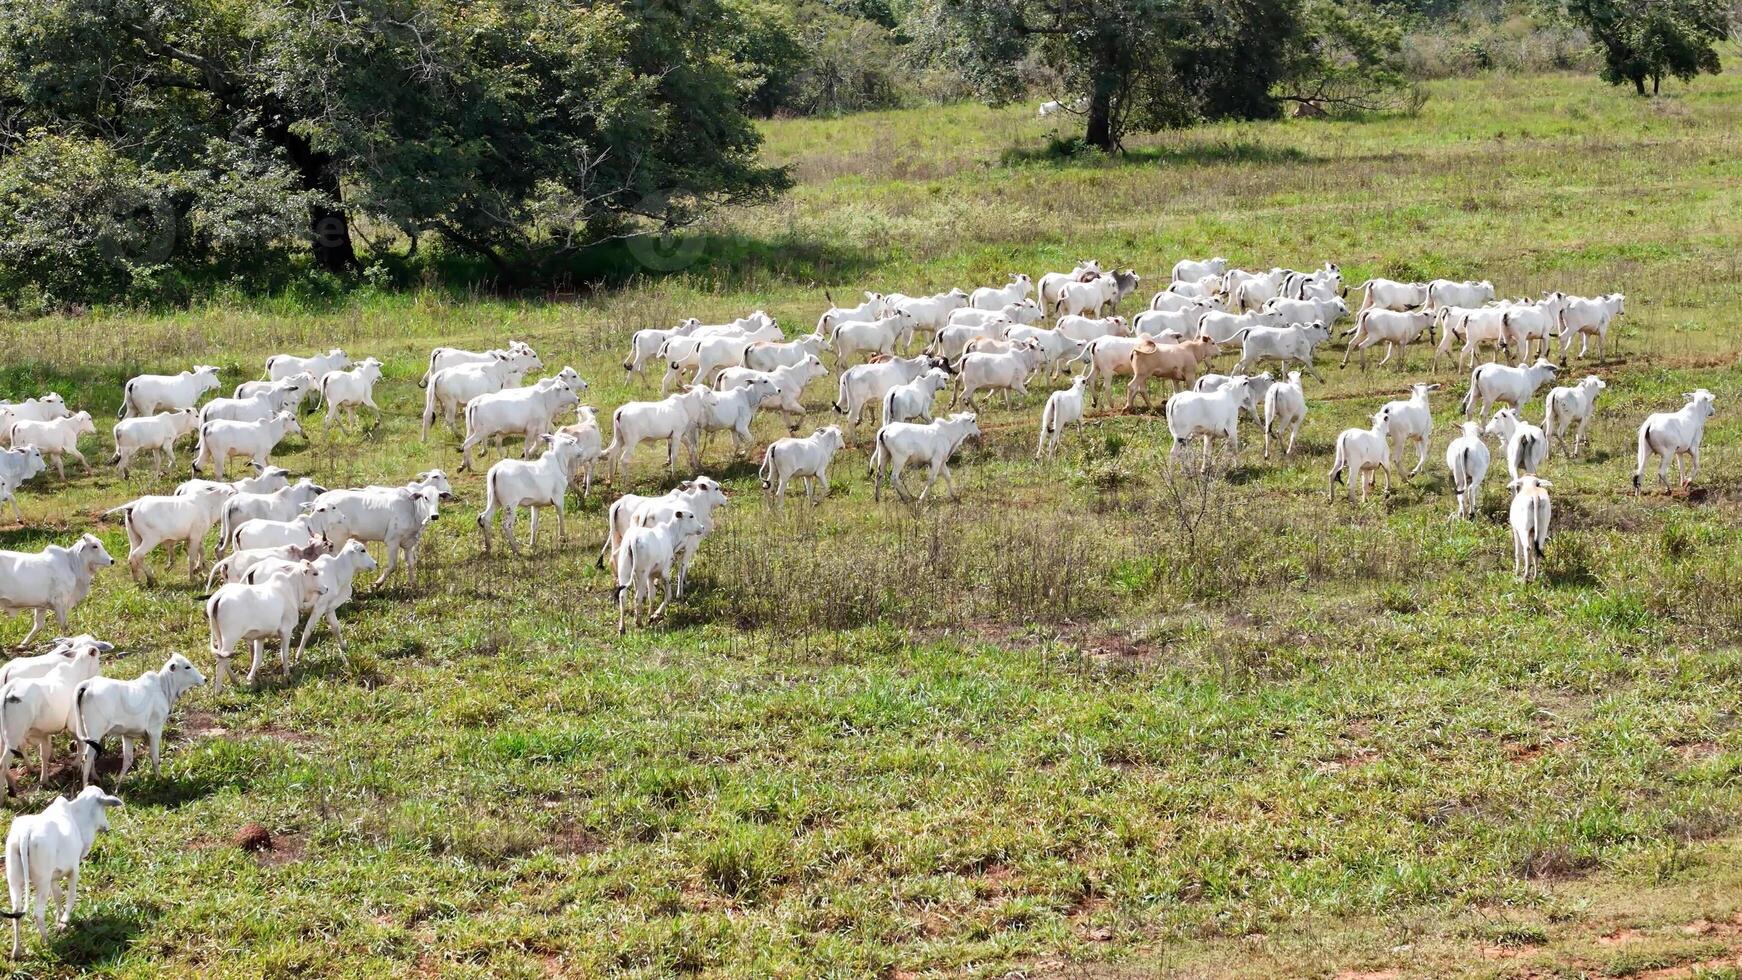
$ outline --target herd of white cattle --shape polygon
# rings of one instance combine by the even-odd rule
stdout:
[[[561,547],[567,494],[578,481],[584,498],[601,459],[613,484],[642,442],[666,441],[666,466],[675,472],[681,448],[697,470],[711,433],[731,432],[735,455],[749,452],[755,415],[778,411],[792,435],[768,444],[759,467],[762,487],[778,501],[800,479],[810,500],[829,493],[828,469],[868,412],[881,414],[869,458],[875,498],[887,484],[903,497],[923,502],[939,478],[954,495],[949,460],[967,440],[981,438],[975,398],[993,391],[1009,402],[1046,383],[1035,458],[1053,457],[1066,428],[1112,397],[1115,376],[1129,377],[1125,408],[1148,398],[1152,380],[1174,383],[1165,407],[1172,473],[1182,450],[1201,438],[1203,475],[1218,440],[1237,456],[1242,416],[1260,425],[1265,459],[1276,441],[1288,456],[1309,408],[1301,373],[1320,379],[1313,355],[1352,316],[1343,362],[1382,343],[1401,370],[1410,344],[1440,331],[1432,363],[1449,354],[1472,369],[1457,436],[1445,449],[1458,517],[1475,518],[1494,436],[1508,466],[1515,574],[1537,576],[1551,519],[1550,483],[1537,475],[1557,442],[1575,457],[1605,382],[1594,375],[1547,393],[1542,426],[1525,421],[1522,411],[1557,375],[1550,344],[1565,362],[1574,339],[1602,354],[1623,295],[1502,301],[1488,282],[1367,280],[1351,315],[1339,269],[1244,271],[1219,258],[1177,263],[1170,282],[1133,321],[1107,313],[1138,288],[1140,277],[1086,260],[1070,271],[922,297],[868,292],[858,305],[826,309],[810,333],[791,339],[761,310],[727,324],[684,323],[636,332],[622,365],[630,381],[662,366],[661,398],[618,405],[606,444],[582,377],[570,366],[527,384],[546,365],[526,342],[482,352],[436,348],[424,376],[423,439],[438,417],[464,428],[459,469],[471,470],[473,449],[518,437],[522,453],[489,466],[478,524],[486,554],[495,522],[514,551],[516,510],[530,507],[529,547],[536,547],[539,508],[554,508]],[[379,568],[365,544],[381,543],[388,564],[373,583],[380,587],[400,563],[414,584],[420,538],[454,492],[443,470],[421,472],[403,485],[327,490],[270,462],[283,439],[300,433],[304,402],[325,403],[327,424],[343,425],[374,402],[383,364],[337,350],[268,358],[264,378],[203,402],[219,385],[218,368],[202,364],[175,375],[142,375],[125,384],[111,461],[125,475],[143,453],[161,475],[183,437],[197,437],[192,469],[213,474],[119,505],[132,577],[151,584],[150,553],[184,546],[190,578],[206,570],[204,609],[219,688],[239,643],[252,644],[251,685],[271,639],[287,675],[322,621],[345,656],[338,612],[352,597],[355,576]],[[143,738],[155,771],[163,728],[178,697],[207,678],[181,653],[131,681],[100,676],[108,643],[80,634],[0,667],[0,758],[37,746],[44,782],[54,737],[71,735],[87,789],[13,822],[6,847],[16,957],[27,895],[35,891],[35,921],[45,937],[44,904],[64,886],[63,926],[71,915],[79,861],[119,800],[88,784],[105,737],[120,737],[122,778]],[[684,587],[690,565],[727,496],[719,482],[701,474],[660,496],[621,495],[609,507],[599,563],[615,573],[619,630],[658,619]],[[1412,477],[1427,463],[1434,426],[1429,397],[1441,386],[1423,382],[1336,438],[1328,493],[1346,479],[1351,502],[1417,452]],[[0,611],[34,613],[26,647],[53,614],[62,630],[112,556],[88,533],[71,545],[30,553],[0,551]],[[96,430],[91,416],[49,393],[0,408],[0,495],[22,522],[15,493],[52,461],[63,482],[66,455],[91,470],[77,439]],[[1652,455],[1667,489],[1670,461],[1690,460],[1682,485],[1694,480],[1713,394],[1699,388],[1678,411],[1653,414],[1638,429],[1635,490]],[[798,437],[806,387],[830,374],[822,356],[834,360],[837,424]],[[1228,346],[1240,353],[1227,375],[1202,372]],[[253,464],[250,475],[226,482],[225,467],[237,456]],[[917,495],[901,480],[909,464],[927,468]],[[943,394],[970,411],[933,415]],[[217,527],[216,560],[205,570],[205,539]],[[1287,376],[1249,372],[1272,363]]]

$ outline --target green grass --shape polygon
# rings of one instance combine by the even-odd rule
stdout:
[[[1250,448],[1203,490],[1162,479],[1167,439],[1159,416],[1099,416],[1049,465],[1031,461],[1040,398],[985,414],[986,439],[955,464],[960,499],[919,508],[871,501],[861,446],[841,457],[827,502],[775,511],[758,500],[752,464],[708,457],[735,495],[667,626],[617,639],[607,577],[593,567],[605,495],[580,503],[564,550],[483,560],[473,519],[484,493],[474,474],[426,540],[427,581],[364,591],[346,613],[349,668],[323,638],[291,679],[184,701],[162,778],[138,777],[82,877],[77,929],[23,965],[34,974],[837,976],[936,974],[1146,976],[1170,969],[1269,975],[1409,963],[1414,941],[1440,972],[1506,970],[1486,946],[1621,974],[1710,958],[1724,938],[1595,953],[1574,942],[1673,893],[1688,915],[1729,916],[1742,871],[1729,843],[1741,794],[1742,462],[1738,457],[1742,77],[1732,73],[1648,102],[1573,75],[1438,83],[1416,118],[1218,126],[1134,141],[1130,160],[1036,159],[1048,129],[1024,108],[955,107],[768,125],[768,153],[801,181],[783,202],[718,219],[701,266],[569,303],[363,292],[317,307],[291,297],[218,303],[177,314],[3,322],[0,392],[16,398],[51,386],[98,415],[104,437],[126,376],[208,360],[248,379],[268,353],[338,345],[388,361],[381,427],[292,440],[277,461],[330,486],[394,479],[458,461],[452,437],[416,442],[417,378],[430,345],[530,340],[552,367],[574,364],[602,410],[648,391],[615,368],[632,329],[765,307],[802,331],[831,292],[975,285],[1096,255],[1157,281],[1179,256],[1218,253],[1244,265],[1341,263],[1347,276],[1479,275],[1511,293],[1626,290],[1630,309],[1585,459],[1550,462],[1557,513],[1543,583],[1512,582],[1501,479],[1490,478],[1481,521],[1453,524],[1441,436],[1424,474],[1362,507],[1324,499],[1331,440],[1427,372],[1422,349],[1403,373],[1328,369],[1292,460],[1261,461]],[[179,650],[210,668],[197,593],[158,558],[157,589],[106,573],[72,625],[116,640],[124,677]],[[1697,492],[1675,498],[1627,496],[1633,427],[1698,384],[1719,395]],[[101,510],[172,483],[100,470],[62,487],[42,478],[22,493],[26,524],[0,527],[6,547],[32,547],[94,529],[119,554],[122,532]],[[270,827],[280,847],[250,856],[230,840],[250,820]],[[631,481],[642,492],[670,485],[644,449]],[[1448,372],[1436,415],[1450,423],[1464,385]],[[834,391],[820,383],[806,400],[820,424]]]

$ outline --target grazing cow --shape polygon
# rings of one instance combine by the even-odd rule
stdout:
[[[51,942],[44,915],[51,896],[58,897],[64,881],[65,902],[57,923],[63,928],[69,925],[76,896],[80,863],[89,852],[98,833],[109,828],[107,809],[123,805],[120,799],[89,786],[74,798],[58,797],[39,815],[20,815],[13,820],[6,838],[6,864],[11,903],[8,917],[13,919],[12,959],[17,959],[22,951],[21,924],[34,891],[34,921],[44,944]]]
[[[70,548],[51,545],[38,554],[0,550],[0,614],[11,615],[28,610],[34,612],[34,624],[18,645],[25,648],[43,627],[48,611],[54,613],[60,629],[67,630],[67,613],[87,596],[96,570],[113,564],[113,560],[99,539],[87,532]]]
[[[222,554],[233,545],[234,530],[245,521],[256,519],[289,521],[309,508],[327,489],[317,485],[307,478],[302,478],[295,483],[267,493],[235,493],[222,506],[219,541],[215,553]]]
[[[25,758],[24,752],[33,745],[38,749],[40,765],[39,786],[46,785],[53,736],[71,731],[71,715],[78,685],[100,673],[100,657],[107,644],[75,642],[69,656],[36,676],[9,681],[0,691],[0,759]],[[17,784],[9,766],[1,766],[9,792],[17,796]]]
[[[942,368],[931,368],[914,381],[892,387],[884,396],[882,416],[884,423],[909,420],[917,418],[923,422],[932,422],[932,407],[938,393],[950,385],[952,376]]]
[[[631,454],[641,441],[668,440],[668,468],[675,472],[679,446],[691,443],[690,432],[703,422],[707,410],[708,389],[692,386],[656,402],[627,402],[613,412],[613,433],[611,443],[604,449],[608,482],[615,484],[618,469],[628,472]],[[692,465],[699,463],[692,457]]]
[[[1684,488],[1690,487],[1699,469],[1701,444],[1706,420],[1715,412],[1713,395],[1708,389],[1701,388],[1685,394],[1686,404],[1676,412],[1651,414],[1642,424],[1638,433],[1637,465],[1632,479],[1636,494],[1641,491],[1641,479],[1648,460],[1654,455],[1660,458],[1659,479],[1668,493],[1669,487],[1667,478],[1671,457],[1675,459],[1680,485]],[[1691,467],[1685,475],[1681,474],[1683,455],[1691,459]]]
[[[1591,336],[1597,337],[1597,356],[1601,361],[1606,355],[1607,334],[1615,318],[1625,314],[1625,296],[1621,291],[1594,298],[1566,297],[1561,313],[1558,328],[1560,360],[1565,365],[1572,340],[1576,335],[1580,340],[1579,356],[1584,359]]]
[[[420,439],[426,441],[429,428],[440,411],[450,428],[454,427],[461,408],[475,398],[520,386],[526,373],[544,369],[543,361],[528,348],[520,351],[494,352],[490,361],[457,365],[437,370],[429,376]]]
[[[280,381],[270,382],[251,382],[236,389],[240,393],[233,397],[212,399],[200,411],[200,423],[222,420],[248,422],[266,420],[281,412],[296,413],[308,393],[316,388],[316,382],[305,374],[297,374]]]
[[[174,445],[177,440],[195,431],[199,425],[199,416],[196,410],[190,407],[161,413],[122,419],[115,424],[112,433],[117,452],[111,461],[118,465],[122,478],[127,477],[134,454],[147,451],[153,453],[153,476],[160,475],[166,465],[174,466]]]
[[[712,511],[728,503],[728,497],[718,482],[704,475],[681,483],[676,489],[658,497],[624,494],[607,509],[607,535],[597,565],[604,569],[609,561],[614,572],[619,546],[632,525],[667,520],[680,509],[695,513],[700,524],[699,529],[682,549],[682,562],[677,589],[679,595],[683,593],[684,577],[700,536],[712,531]]]
[[[1438,384],[1419,383],[1411,386],[1411,395],[1408,399],[1391,401],[1382,406],[1381,412],[1387,415],[1388,421],[1387,429],[1395,468],[1401,468],[1409,443],[1416,443],[1418,450],[1418,462],[1409,474],[1410,478],[1416,476],[1425,464],[1429,452],[1433,423],[1428,394],[1441,388]]]
[[[145,563],[145,557],[160,544],[184,543],[187,552],[189,580],[195,580],[204,562],[204,539],[211,527],[218,523],[230,494],[215,486],[200,493],[185,495],[148,495],[107,511],[105,515],[122,513],[129,546],[127,561],[133,578],[150,586],[155,584],[155,578]]]
[[[1546,460],[1548,453],[1548,440],[1543,430],[1523,420],[1516,409],[1504,408],[1496,411],[1484,432],[1498,436],[1504,449],[1510,477],[1515,480],[1521,475],[1534,474]]]
[[[71,719],[76,748],[81,754],[82,786],[90,786],[93,767],[103,750],[102,741],[112,735],[119,735],[122,745],[122,762],[116,778],[117,789],[134,762],[134,741],[144,738],[154,776],[159,774],[162,731],[176,702],[188,689],[205,684],[205,678],[184,655],[174,652],[158,670],[148,670],[130,681],[95,676],[77,685]]]
[[[1238,456],[1238,418],[1241,407],[1247,400],[1250,384],[1245,378],[1236,378],[1226,386],[1214,392],[1181,391],[1171,396],[1165,406],[1168,426],[1172,441],[1169,459],[1170,470],[1175,464],[1181,449],[1190,439],[1200,437],[1204,440],[1201,473],[1207,473],[1213,438],[1226,439],[1234,456]]]
[[[219,388],[219,368],[209,365],[197,365],[191,370],[172,375],[140,375],[129,380],[124,387],[122,403],[117,412],[117,419],[123,419],[193,408],[204,393]]]
[[[46,470],[46,464],[39,450],[34,447],[27,447],[23,449],[0,449],[0,503],[10,503],[16,518],[22,524],[24,518],[15,497],[16,490],[25,482]]]
[[[1550,450],[1554,441],[1559,440],[1565,450],[1567,429],[1576,422],[1577,426],[1571,450],[1567,452],[1568,458],[1578,455],[1584,440],[1586,428],[1593,413],[1598,394],[1606,388],[1606,382],[1594,375],[1589,375],[1574,385],[1553,388],[1545,399],[1545,418],[1542,426],[1550,442]]]
[[[846,443],[839,427],[831,425],[821,428],[804,438],[790,437],[777,440],[768,447],[759,470],[759,478],[764,492],[771,491],[776,499],[783,499],[789,482],[796,477],[804,479],[807,500],[815,501],[816,484],[820,483],[823,497],[827,496],[830,489],[827,470],[835,455]]]
[[[722,372],[716,386],[717,390],[739,387],[754,377],[760,377],[770,382],[779,393],[758,407],[764,409],[779,410],[789,431],[796,431],[798,421],[805,416],[805,409],[801,401],[804,390],[810,383],[825,376],[827,372],[819,357],[807,354],[798,364],[779,367],[769,371],[755,371],[747,368],[731,369]]]
[[[1265,395],[1263,410],[1264,458],[1269,459],[1270,441],[1274,431],[1280,440],[1282,432],[1287,432],[1287,443],[1283,454],[1291,456],[1298,432],[1306,413],[1306,401],[1299,371],[1290,371],[1285,381],[1272,385]]]
[[[430,381],[438,371],[464,364],[484,364],[515,353],[533,354],[533,348],[521,341],[511,340],[506,347],[479,352],[449,347],[436,347],[431,352],[425,374],[419,379],[418,388],[427,388]],[[638,336],[648,331],[639,331]]]
[[[1445,461],[1451,476],[1457,504],[1455,514],[1459,518],[1474,519],[1477,515],[1480,489],[1490,463],[1490,453],[1484,440],[1481,422],[1466,421],[1453,426],[1462,433],[1447,446]]]
[[[879,405],[890,388],[912,381],[931,368],[945,366],[939,359],[924,355],[909,358],[895,358],[851,367],[841,373],[838,385],[838,398],[833,404],[834,412],[848,416],[847,434],[850,441],[866,405]]]
[[[1547,490],[1553,486],[1550,482],[1528,475],[1512,479],[1509,488],[1515,491],[1509,514],[1515,562],[1515,575],[1523,582],[1539,577],[1550,525],[1552,507]]]
[[[240,422],[221,420],[204,423],[199,429],[199,439],[192,465],[192,472],[200,473],[202,463],[210,461],[217,480],[223,479],[226,462],[232,456],[249,457],[257,469],[264,469],[269,463],[270,452],[289,434],[301,435],[303,431],[295,416],[288,412],[281,412],[270,419],[256,422]]]
[[[1077,425],[1080,435],[1084,427],[1085,400],[1089,379],[1086,373],[1075,376],[1070,387],[1050,394],[1041,415],[1039,436],[1035,458],[1056,455],[1058,444],[1065,426],[1073,423]]]
[[[1342,431],[1336,440],[1334,460],[1329,479],[1328,500],[1334,502],[1336,485],[1347,475],[1348,496],[1351,503],[1355,502],[1356,483],[1360,484],[1361,502],[1365,503],[1370,488],[1376,480],[1374,470],[1382,470],[1385,477],[1385,493],[1391,493],[1392,467],[1392,455],[1390,442],[1387,432],[1388,422],[1385,410],[1375,413],[1373,424],[1369,429],[1350,428]]]
[[[1350,340],[1341,365],[1346,368],[1351,353],[1361,352],[1360,365],[1364,372],[1367,367],[1367,349],[1381,343],[1386,345],[1385,357],[1378,364],[1382,367],[1397,355],[1400,371],[1406,367],[1405,347],[1431,329],[1433,314],[1423,311],[1397,311],[1379,307],[1367,307],[1356,316],[1354,327],[1344,333]]]
[[[252,664],[244,682],[250,685],[254,683],[263,659],[264,639],[278,638],[282,672],[289,677],[292,635],[304,609],[325,592],[312,565],[302,563],[279,571],[258,584],[238,583],[222,585],[206,600],[205,609],[211,636],[210,649],[216,661],[214,691],[221,691],[230,674],[230,661],[237,643],[252,642]]]
[[[889,485],[904,499],[911,497],[899,478],[909,460],[916,459],[929,463],[929,476],[915,502],[922,502],[941,474],[951,497],[956,496],[947,460],[969,438],[981,438],[975,413],[957,413],[929,423],[890,423],[880,428],[874,440],[875,446],[870,462],[875,499],[880,501],[884,473],[887,469]]]
[[[1026,342],[1005,353],[966,353],[957,364],[957,389],[951,403],[952,407],[959,401],[965,400],[970,410],[978,410],[973,398],[981,390],[998,390],[1003,392],[1005,406],[1009,408],[1011,392],[1026,397],[1026,380],[1042,363],[1044,355],[1036,343]],[[886,425],[892,420],[885,418]]]
[[[11,445],[10,433],[14,423],[21,421],[47,421],[72,415],[59,393],[49,392],[39,398],[35,397],[17,403],[0,401],[0,445]]]
[[[1362,293],[1362,302],[1357,310],[1403,311],[1416,310],[1428,304],[1428,284],[1403,282],[1381,278],[1374,278],[1363,282],[1358,288]]]
[[[1318,381],[1323,381],[1313,364],[1314,349],[1330,339],[1330,331],[1326,324],[1316,321],[1309,324],[1280,327],[1245,327],[1230,339],[1242,343],[1242,356],[1233,369],[1233,373],[1240,374],[1267,361],[1275,361],[1285,368],[1297,362]]]
[[[686,539],[700,534],[700,523],[695,513],[679,509],[668,519],[646,524],[638,523],[630,527],[624,535],[615,560],[617,580],[615,596],[619,606],[619,635],[626,632],[625,593],[632,589],[636,627],[661,619],[673,595],[673,566]],[[663,587],[663,601],[644,618],[643,607],[652,605],[653,584],[657,579]]]
[[[1228,271],[1228,260],[1220,256],[1204,260],[1181,259],[1172,268],[1171,278],[1173,282],[1193,281],[1212,276],[1222,276]]]
[[[1027,297],[1032,287],[1032,280],[1028,275],[1021,273],[1014,273],[1009,275],[1010,283],[1002,287],[977,287],[970,296],[969,306],[976,309],[996,310],[1010,304],[1019,302]]]
[[[336,544],[351,540],[384,542],[387,565],[373,585],[379,588],[404,559],[408,585],[415,585],[416,558],[422,535],[429,524],[439,518],[439,501],[454,498],[452,493],[434,486],[414,484],[405,487],[331,491],[319,498],[307,518],[311,531]]]
[[[89,411],[80,411],[71,415],[46,421],[23,420],[13,423],[9,435],[10,444],[16,448],[35,447],[45,459],[53,459],[59,480],[65,481],[64,456],[71,455],[78,461],[88,475],[91,471],[90,463],[76,446],[79,435],[95,433],[94,423]]]
[[[1493,284],[1488,281],[1457,281],[1437,279],[1427,283],[1425,308],[1430,312],[1449,307],[1479,308],[1495,300],[1496,294]]]
[[[381,377],[382,362],[373,357],[367,357],[354,368],[329,372],[320,378],[318,389],[327,407],[325,421],[329,426],[345,412],[352,423],[356,423],[357,406],[362,405],[372,409],[378,423],[381,416],[380,409],[373,400],[373,389]]]
[[[1472,371],[1469,389],[1462,406],[1465,417],[1486,416],[1493,405],[1502,404],[1521,409],[1543,385],[1554,381],[1558,368],[1547,359],[1538,359],[1533,365],[1522,367],[1493,363],[1478,366]]]
[[[467,434],[461,446],[462,459],[461,470],[470,470],[473,466],[471,451],[473,447],[492,439],[499,448],[503,435],[516,434],[523,436],[522,459],[528,457],[541,436],[554,430],[557,414],[579,404],[579,392],[586,389],[585,382],[569,381],[559,376],[542,379],[530,386],[508,389],[476,397],[467,402],[464,412]]]
[[[1152,406],[1148,390],[1151,379],[1172,380],[1176,394],[1190,388],[1195,381],[1201,366],[1219,353],[1219,344],[1203,336],[1175,344],[1164,344],[1153,341],[1138,344],[1131,349],[1128,366],[1132,379],[1128,387],[1125,409],[1131,411],[1137,398],[1142,397],[1146,407]],[[1109,377],[1108,385],[1109,401],[1111,393],[1111,382]]]

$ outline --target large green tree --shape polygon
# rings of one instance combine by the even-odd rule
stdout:
[[[430,234],[488,258],[510,276],[516,251],[542,237],[581,245],[619,232],[637,215],[671,226],[687,223],[717,204],[763,199],[786,185],[785,173],[757,163],[758,134],[744,112],[757,72],[733,53],[748,49],[742,7],[710,0],[609,0],[586,3],[529,3],[522,0],[0,0],[0,155],[27,144],[33,132],[102,142],[150,173],[205,169],[215,178],[284,171],[303,195],[308,242],[318,263],[334,270],[353,265],[358,220],[418,238]]]
[[[1588,30],[1604,59],[1603,78],[1615,85],[1631,83],[1638,94],[1645,95],[1649,80],[1651,93],[1657,93],[1665,75],[1689,81],[1701,73],[1716,74],[1722,69],[1716,47],[1732,30],[1730,5],[1724,0],[1565,0],[1565,12]]]

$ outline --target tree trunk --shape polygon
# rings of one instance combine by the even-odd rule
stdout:
[[[1645,86],[1645,79],[1643,75],[1637,75],[1632,78],[1636,88],[1636,93],[1640,96],[1644,96],[1647,94]]]
[[[1085,141],[1089,144],[1105,152],[1112,153],[1117,147],[1111,124],[1112,111],[1110,87],[1097,80],[1089,97]]]
[[[349,271],[357,265],[357,258],[351,238],[347,212],[343,208],[341,187],[330,155],[314,149],[306,138],[290,130],[288,124],[278,123],[264,128],[263,133],[273,144],[282,148],[298,171],[302,189],[320,192],[327,201],[311,205],[309,211],[309,227],[312,255],[320,267],[334,273]]]
[[[1661,79],[1661,75],[1653,74],[1652,77],[1652,94],[1655,96],[1659,94]]]

